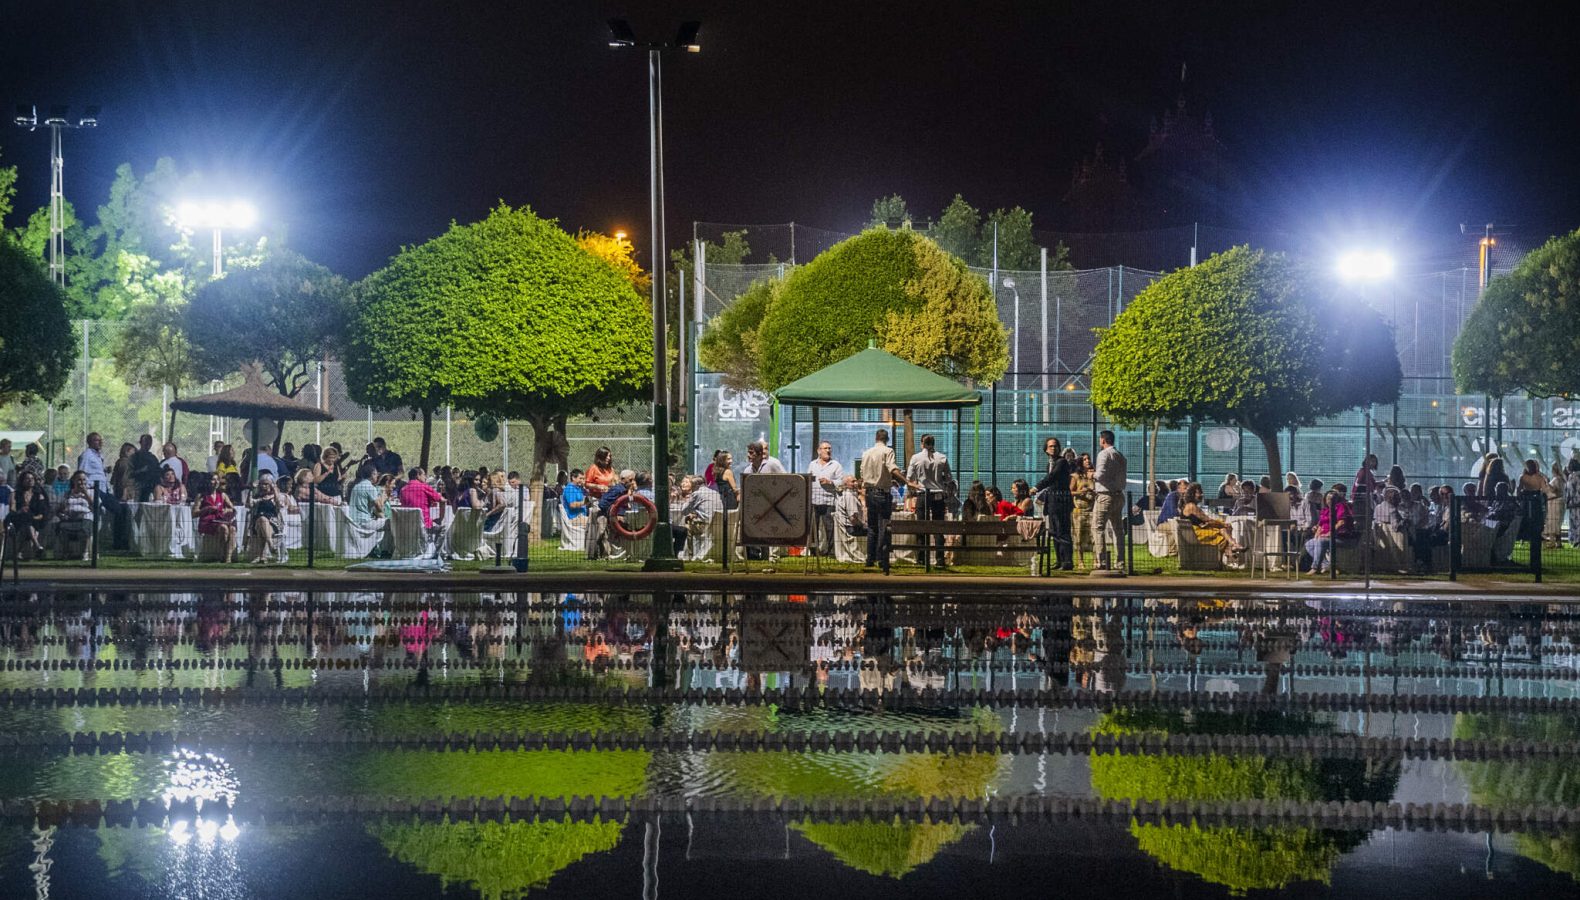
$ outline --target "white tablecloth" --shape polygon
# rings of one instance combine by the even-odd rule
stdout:
[[[131,524],[131,544],[133,552],[142,557],[178,559],[192,558],[195,553],[195,535],[192,508],[184,504],[175,505],[163,503],[127,503]]]

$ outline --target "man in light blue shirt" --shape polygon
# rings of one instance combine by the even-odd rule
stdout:
[[[79,456],[77,468],[86,475],[90,490],[96,486],[101,493],[107,495],[112,493],[101,453],[103,440],[99,433],[95,432],[87,435],[85,442],[87,446]]]

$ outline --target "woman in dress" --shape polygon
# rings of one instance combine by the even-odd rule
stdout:
[[[1072,469],[1070,488],[1073,505],[1071,520],[1071,537],[1078,567],[1083,569],[1087,566],[1086,552],[1092,545],[1091,514],[1095,496],[1093,472],[1089,455],[1083,454]]]
[[[332,445],[323,449],[319,459],[313,468],[313,479],[318,491],[325,496],[332,499],[340,498],[343,494],[341,460],[339,451]]]
[[[726,511],[737,508],[739,500],[738,484],[732,467],[734,458],[730,452],[724,451],[715,463],[715,488],[720,495],[722,506]],[[588,484],[588,491],[591,496],[591,482],[589,477]]]
[[[235,507],[230,498],[221,487],[221,479],[215,478],[210,488],[198,498],[194,505],[194,515],[197,520],[196,529],[199,534],[217,537],[225,548],[222,562],[234,562],[235,544]]]
[[[224,484],[227,476],[234,474],[239,474],[239,468],[235,458],[233,446],[229,444],[224,444],[216,458],[214,475],[217,483]]]
[[[65,494],[56,506],[55,514],[57,537],[57,556],[64,555],[68,547],[74,549],[77,542],[81,542],[83,559],[89,558],[90,552],[88,543],[92,534],[94,499],[84,472],[78,470],[71,477]]]
[[[272,562],[276,538],[281,533],[284,503],[273,476],[266,472],[261,474],[255,487],[249,504],[251,511],[248,527],[255,549],[250,564],[257,565]]]
[[[1016,479],[1012,484],[1012,502],[1017,506],[1019,518],[1035,517],[1034,499],[1031,493],[1029,482],[1024,479]]]
[[[1011,520],[1020,517],[1019,508],[1015,503],[1006,500],[999,489],[995,485],[985,488],[986,499],[996,518],[1003,520]]]
[[[1204,493],[1200,483],[1192,483],[1187,490],[1184,506],[1179,517],[1193,528],[1193,533],[1198,542],[1218,548],[1230,566],[1240,567],[1240,557],[1244,552],[1245,548],[1233,540],[1228,523],[1207,514],[1202,507]]]
[[[120,449],[118,457],[112,468],[109,479],[111,489],[115,497],[123,502],[132,502],[136,500],[136,486],[134,480],[130,477],[131,467],[131,458],[137,450],[136,446],[130,443],[123,443]]]
[[[6,517],[5,524],[14,529],[20,549],[29,549],[32,555],[40,555],[43,549],[41,537],[51,512],[52,492],[42,486],[34,470],[20,469],[10,511]]]

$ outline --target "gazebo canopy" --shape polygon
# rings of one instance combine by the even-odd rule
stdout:
[[[333,421],[333,416],[327,412],[286,397],[265,386],[255,369],[249,369],[245,374],[245,381],[239,387],[211,394],[186,398],[172,402],[169,407],[176,411],[254,420],[261,419],[281,421]]]
[[[980,405],[981,397],[978,392],[951,379],[905,361],[881,349],[870,347],[784,386],[772,393],[780,404],[817,407],[858,408],[955,409]]]

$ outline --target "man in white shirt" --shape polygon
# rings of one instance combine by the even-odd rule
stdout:
[[[0,439],[0,473],[5,475],[8,483],[14,484],[16,480],[17,463],[12,455],[12,442],[8,439]]]
[[[893,503],[891,490],[894,480],[904,480],[904,473],[897,467],[894,451],[888,446],[889,432],[880,427],[875,433],[875,443],[862,454],[859,465],[859,475],[865,492],[867,531],[867,544],[865,566],[871,567],[887,559],[887,521],[892,517]]]
[[[816,457],[809,466],[809,473],[812,477],[811,500],[815,523],[814,553],[819,556],[831,556],[833,551],[834,509],[838,490],[844,476],[841,464],[832,458],[832,448],[829,442],[824,441],[819,444]]]
[[[213,442],[213,453],[207,457],[206,464],[208,473],[215,473],[217,470],[217,465],[220,454],[225,444],[223,440],[217,440]]]
[[[930,434],[924,434],[920,441],[922,449],[912,456],[907,467],[906,480],[910,488],[918,493],[916,508],[918,518],[926,520],[941,520],[946,518],[949,497],[952,493],[954,482],[947,458],[944,454],[936,452],[934,436]],[[935,535],[933,541],[935,548],[936,566],[943,567],[945,563],[943,535]]]
[[[1096,567],[1105,571],[1115,565],[1108,552],[1108,529],[1112,526],[1115,550],[1120,548],[1128,473],[1128,463],[1123,454],[1116,449],[1114,432],[1104,429],[1099,434],[1100,451],[1095,461],[1095,470],[1093,478],[1095,495],[1091,521],[1095,542]]]
[[[847,534],[854,536],[866,534],[865,504],[861,482],[855,476],[847,475],[840,483],[840,490],[836,498],[834,510],[835,526],[845,530]]]
[[[762,474],[783,474],[787,471],[781,462],[769,454],[766,441],[758,440],[748,444],[747,451],[748,462],[741,472],[743,476]],[[777,555],[779,548],[747,547],[745,550],[747,559],[768,559]]]
[[[97,487],[101,494],[113,496],[101,452],[102,448],[102,437],[98,432],[87,434],[85,442],[86,446],[78,458],[77,468],[86,475],[89,488]]]
[[[179,456],[177,445],[173,442],[165,442],[162,447],[163,458],[161,462],[161,467],[175,472],[178,480],[184,485],[187,479],[188,469],[186,461]]]

